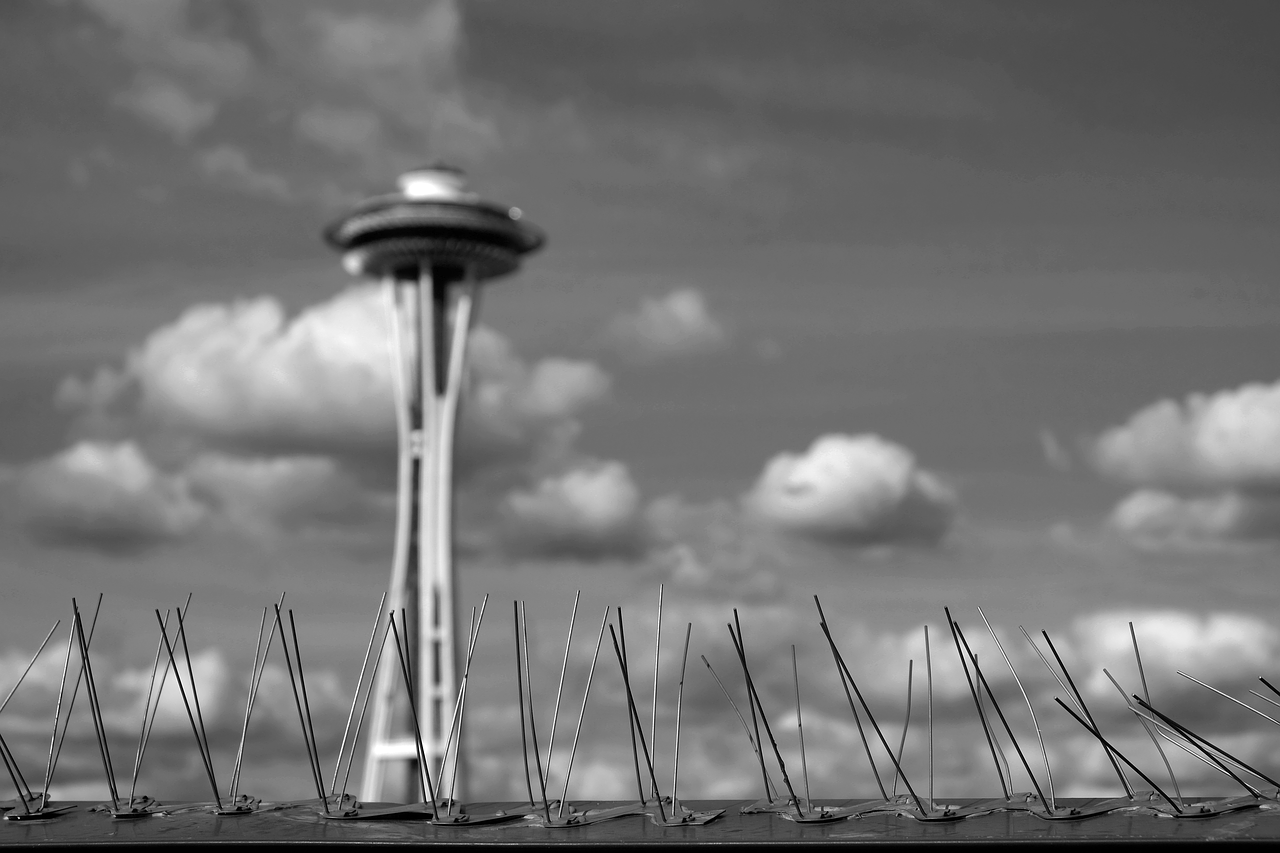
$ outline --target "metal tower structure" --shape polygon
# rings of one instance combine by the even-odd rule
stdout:
[[[394,551],[388,600],[393,612],[405,614],[404,638],[411,652],[416,709],[426,760],[434,781],[440,777],[458,684],[452,500],[453,449],[468,334],[476,316],[481,282],[515,272],[522,256],[539,248],[545,240],[541,231],[522,219],[521,210],[489,203],[467,189],[462,171],[438,164],[401,175],[398,193],[370,198],[324,230],[325,242],[340,252],[347,272],[383,282],[391,320],[392,377],[398,436],[398,488]],[[410,710],[395,655],[386,654],[377,674],[360,799],[408,802],[416,799],[421,772]]]

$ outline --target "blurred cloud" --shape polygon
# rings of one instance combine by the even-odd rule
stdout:
[[[205,444],[270,452],[337,454],[366,453],[374,449],[393,457],[394,427],[387,309],[376,286],[356,286],[289,318],[279,300],[271,297],[193,306],[174,322],[156,330],[117,367],[101,367],[89,378],[67,377],[58,388],[58,403],[82,416],[86,430],[108,424],[165,429]],[[469,343],[469,387],[464,394],[459,433],[459,468],[463,473],[494,464],[525,464],[530,460],[565,453],[580,431],[579,413],[608,396],[611,378],[593,362],[551,357],[530,362],[520,357],[502,335],[482,325],[473,331]]]
[[[181,490],[198,517],[180,528],[159,527],[170,540],[204,527],[271,539],[281,534],[317,534],[322,527],[350,532],[362,526],[380,526],[392,498],[390,483],[395,442],[387,310],[377,286],[356,286],[292,316],[272,297],[193,306],[172,323],[158,328],[118,366],[104,365],[86,377],[66,377],[58,387],[57,402],[78,417],[76,432],[93,447],[127,442],[137,460],[155,470],[156,481]],[[467,524],[487,532],[480,538],[493,545],[502,540],[519,553],[614,555],[636,553],[642,540],[638,493],[626,469],[613,462],[598,466],[575,451],[583,412],[608,397],[612,379],[594,362],[554,357],[526,361],[499,333],[482,326],[472,330],[455,466]],[[40,517],[47,528],[61,503],[45,499]],[[123,528],[118,512],[99,524]],[[155,533],[134,542],[160,542]]]
[[[645,539],[640,510],[640,494],[626,466],[616,461],[582,463],[559,475],[542,479],[533,489],[514,491],[506,497],[501,510],[507,525],[505,536],[508,548],[515,552],[544,556],[599,558],[609,556],[634,556],[642,547]]]
[[[1161,400],[1136,412],[1125,424],[1104,431],[1092,444],[1090,458],[1099,473],[1131,485],[1176,488],[1257,488],[1280,487],[1280,382],[1271,385],[1251,384],[1210,394],[1191,394],[1184,401]]]
[[[142,75],[135,80],[132,86],[117,97],[118,104],[184,141],[211,124],[218,111],[217,103],[192,93],[170,80],[154,76]]]
[[[954,513],[956,496],[933,474],[920,468],[910,451],[878,436],[833,434],[819,437],[804,454],[782,453],[770,460],[755,485],[742,499],[745,509],[754,516],[787,531],[804,536],[861,545],[902,542],[936,543],[945,535]]]
[[[81,0],[82,4],[117,36],[119,50],[140,65],[181,76],[191,83],[211,91],[226,94],[233,93],[249,83],[255,64],[251,51],[232,34],[236,27],[236,16],[243,11],[234,4],[210,7],[185,0]]]
[[[1185,497],[1156,489],[1141,489],[1130,494],[1115,507],[1109,518],[1109,524],[1136,545],[1151,550],[1217,548],[1273,543],[1280,538],[1280,495],[1247,494],[1231,491],[1205,496]]]
[[[175,542],[212,526],[267,541],[285,533],[348,532],[381,514],[382,503],[326,457],[245,458],[205,452],[170,471],[159,468],[134,441],[109,443],[83,441],[49,458],[4,471],[18,521],[37,541],[117,555],[133,554],[165,543]]]
[[[220,144],[198,153],[197,164],[201,171],[216,184],[285,203],[291,201],[294,196],[285,178],[280,175],[263,169],[253,164],[243,149],[227,144]]]
[[[722,324],[710,314],[703,294],[697,288],[684,288],[655,299],[645,299],[637,311],[620,315],[611,320],[604,333],[606,342],[616,351],[630,360],[646,363],[712,351],[726,345],[728,335]]]
[[[670,778],[678,680],[684,667],[681,786],[687,797],[746,798],[760,796],[759,768],[727,699],[698,656],[705,656],[728,692],[744,711],[746,686],[725,626],[738,610],[754,681],[787,764],[799,765],[790,645],[795,644],[809,753],[808,771],[815,796],[874,797],[878,793],[810,597],[780,592],[767,600],[747,601],[731,594],[713,602],[667,592],[657,700],[658,742],[654,751],[660,782]],[[1134,620],[1156,707],[1248,760],[1271,761],[1275,752],[1266,723],[1174,673],[1178,668],[1237,695],[1280,650],[1280,635],[1263,620],[1237,613],[1174,609],[1087,612],[1056,633],[1054,640],[1106,735],[1155,776],[1162,763],[1100,669],[1107,667],[1129,690],[1138,688],[1127,621]],[[906,713],[907,661],[915,661],[914,709],[903,765],[914,785],[927,774],[923,630],[880,627],[847,611],[847,594],[823,597],[833,635],[885,735],[896,747]],[[930,630],[938,795],[971,797],[998,794],[998,786],[969,691],[945,627],[934,622]],[[1038,712],[1060,796],[1117,795],[1120,787],[1096,744],[1052,700],[1063,692],[1009,623],[989,614]],[[601,651],[569,797],[625,796],[630,757],[625,698],[612,652]],[[490,688],[507,685],[509,661],[477,670],[476,703],[468,705],[473,797],[513,801],[521,795],[519,721],[510,701]],[[247,773],[280,763],[289,778],[306,778],[296,711],[281,662],[269,661],[250,728]],[[220,648],[196,647],[191,657],[219,774],[230,768],[247,688],[248,671]],[[186,797],[208,797],[185,711],[170,676],[143,774],[142,791],[184,791]],[[94,662],[110,735],[117,742],[135,742],[152,661],[126,661],[108,650],[94,652]],[[977,616],[957,614],[979,658],[992,662],[983,670],[1025,750],[1035,739],[1011,676]],[[60,655],[47,653],[6,712],[7,727],[16,732],[44,733],[61,672]],[[596,627],[580,623],[569,662],[556,753],[549,769],[558,792],[592,653]],[[350,695],[335,671],[314,666],[307,671],[308,689],[320,743],[336,745]],[[531,654],[540,684],[538,717],[548,719],[563,647],[562,625],[552,630],[532,611]],[[651,673],[656,612],[648,589],[614,601],[626,609],[633,670]],[[57,779],[65,786],[101,781],[91,727],[74,725]],[[1230,783],[1174,756],[1183,789],[1198,796],[1225,790]],[[32,652],[9,649],[0,655],[0,679],[10,684]],[[11,738],[24,766],[40,760],[44,737]],[[643,719],[654,696],[649,677],[632,681]],[[879,771],[890,785],[891,765],[872,733],[868,732]],[[686,622],[694,627],[687,668],[679,656]],[[1014,763],[1015,786],[1027,788],[1024,772]],[[594,788],[611,768],[613,781],[600,791]],[[257,795],[280,798],[278,790],[251,789]],[[778,779],[774,757],[765,749],[772,775]]]
[[[1251,384],[1210,394],[1191,394],[1183,401],[1163,400],[1143,408],[1123,424],[1104,431],[1086,449],[1094,469],[1114,480],[1141,487],[1115,506],[1108,523],[1136,545],[1148,549],[1192,549],[1279,541],[1280,529],[1280,382],[1271,385]]]
[[[582,429],[580,417],[584,410],[607,399],[612,385],[611,377],[594,362],[550,356],[531,363],[521,358],[503,335],[482,325],[473,330],[469,344],[470,383],[460,417],[458,465],[462,472],[500,463],[511,464],[558,465],[572,456],[572,447]]]
[[[383,118],[403,126],[417,137],[420,150],[422,134],[433,142],[433,149],[477,152],[498,146],[498,134],[492,122],[470,109],[460,81],[459,62],[464,40],[462,15],[453,0],[437,0],[412,6],[418,13],[413,16],[330,9],[312,9],[302,19],[317,47],[313,72],[361,103],[374,105]]]
[[[368,523],[380,515],[381,502],[330,458],[317,456],[289,456],[262,458],[246,458],[206,452],[197,457],[184,471],[194,493],[201,496],[222,521],[236,531],[268,539],[285,532],[302,533],[322,529],[347,531]]]
[[[167,801],[211,798],[203,765],[199,760],[186,709],[171,670],[163,681],[157,676],[158,709],[140,774],[138,792],[159,796]],[[242,669],[222,648],[192,646],[190,659],[219,784],[226,785],[240,735],[249,683],[248,660]],[[252,792],[253,778],[280,761],[287,763],[293,776],[301,769],[305,753],[297,715],[283,662],[268,660],[248,731],[245,765],[246,790]],[[126,661],[115,651],[95,647],[91,655],[106,731],[118,770],[123,773],[135,751],[152,674],[152,660]],[[8,738],[20,767],[44,767],[53,706],[57,699],[63,662],[61,654],[46,653],[5,712],[6,730],[23,736]],[[82,694],[54,775],[56,790],[75,792],[83,799],[95,800],[109,796]],[[324,746],[337,743],[350,697],[334,669],[313,664],[306,673],[309,702],[318,738]],[[30,653],[7,650],[0,658],[0,669],[6,676],[21,657]],[[138,615],[138,624],[158,638],[158,625],[150,613]],[[193,697],[180,644],[175,650],[189,699]],[[171,641],[175,631],[175,620],[169,619]],[[72,655],[72,671],[80,662]]]
[[[1269,670],[1280,647],[1280,632],[1263,620],[1248,614],[1227,612],[1172,610],[1100,611],[1075,618],[1070,632],[1084,671],[1088,695],[1102,699],[1120,698],[1101,670],[1105,666],[1131,691],[1140,686],[1129,627],[1132,621],[1157,707],[1163,702],[1172,703],[1178,714],[1199,718],[1213,711],[1205,705],[1210,695],[1201,687],[1174,674],[1178,669],[1240,696],[1256,683],[1257,676]]]
[[[187,309],[178,320],[151,333],[145,342],[129,354],[122,368],[103,367],[92,380],[66,379],[58,390],[58,401],[89,416],[108,418],[119,407],[159,425],[217,442],[303,447],[329,447],[383,441],[392,434],[387,320],[374,288],[353,288],[290,319],[277,299],[265,297],[226,304],[200,304]]]
[[[414,164],[425,144],[436,151],[471,155],[497,147],[500,138],[491,119],[470,108],[459,69],[464,38],[462,15],[453,0],[355,10],[339,6],[310,6],[303,13],[243,3],[204,4],[181,0],[80,0],[96,35],[128,64],[129,75],[114,97],[115,104],[186,146],[197,134],[233,129],[217,120],[243,104],[262,105],[291,128],[296,137],[336,156],[355,161],[360,181]],[[254,141],[243,135],[223,138],[193,155],[195,166],[206,179],[232,190],[282,201],[310,200],[328,204],[345,192],[335,184],[309,190],[314,181],[295,175],[287,158],[248,154]]]
[[[362,108],[346,108],[323,104],[303,109],[296,118],[296,130],[303,138],[337,154],[365,156],[370,149],[380,146],[383,142],[383,123],[375,112]]]
[[[1042,428],[1037,435],[1045,462],[1053,469],[1062,472],[1070,472],[1074,466],[1073,456],[1062,444],[1055,433],[1046,428]]]
[[[9,472],[20,521],[39,540],[53,544],[98,549],[108,553],[125,554],[186,536],[204,520],[208,509],[195,498],[186,479],[159,471],[132,441],[110,445],[83,441],[50,458]]]
[[[759,769],[734,712],[700,656],[704,656],[740,709],[746,711],[745,681],[726,628],[737,610],[756,687],[788,767],[799,766],[790,646],[795,644],[809,753],[808,770],[815,796],[875,797],[877,790],[811,599],[780,590],[768,599],[748,600],[732,591],[713,601],[667,591],[658,692],[658,746],[654,751],[660,781],[669,778],[677,683],[683,667],[679,652],[686,622],[694,627],[683,692],[681,786],[691,796],[744,798],[761,796]],[[1054,641],[1105,734],[1154,776],[1163,775],[1162,762],[1101,670],[1105,666],[1132,690],[1138,687],[1127,620],[1135,622],[1156,707],[1220,744],[1238,743],[1244,756],[1271,756],[1264,722],[1174,673],[1179,668],[1242,696],[1247,679],[1277,651],[1277,634],[1261,620],[1220,611],[1088,612],[1054,634]],[[918,626],[906,630],[878,627],[870,620],[848,614],[848,596],[823,597],[834,638],[887,738],[896,746],[906,714],[908,661],[914,661],[913,712],[903,765],[913,784],[923,786],[930,762],[923,718],[926,706],[924,631]],[[999,786],[963,671],[946,627],[935,621],[930,630],[937,784],[940,797],[998,795]],[[1035,707],[1060,796],[1116,795],[1122,789],[1098,744],[1052,701],[1064,691],[1011,624],[990,613],[997,633]],[[629,765],[625,703],[615,660],[606,654],[599,664],[578,760],[614,770],[615,781]],[[475,740],[480,783],[493,797],[519,797],[519,782],[498,771],[519,762],[518,723],[509,707],[488,706],[476,719],[495,737]],[[977,615],[953,614],[958,618],[1023,749],[1034,749],[1035,733],[1012,675]],[[618,602],[627,612],[634,670],[650,672],[656,610],[647,590]],[[1229,789],[1230,781],[1202,772],[1198,763],[1173,759],[1185,791],[1195,796]],[[569,695],[584,683],[592,645],[584,642],[568,668]],[[1016,789],[1031,787],[1002,728],[999,735],[1012,767]],[[558,632],[544,632],[543,666],[558,671]],[[870,729],[871,751],[887,786],[891,784],[892,766]],[[647,677],[632,682],[644,719],[653,693]],[[774,758],[766,745],[766,760],[775,781],[779,780]],[[562,772],[564,755],[558,752],[551,772]],[[1033,759],[1032,768],[1043,787],[1043,766]]]

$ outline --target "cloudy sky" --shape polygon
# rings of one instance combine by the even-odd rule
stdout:
[[[521,207],[550,237],[518,277],[489,287],[472,347],[459,446],[460,587],[464,612],[491,595],[469,706],[475,797],[518,798],[510,601],[528,601],[540,717],[549,718],[574,590],[583,592],[558,745],[567,743],[604,606],[624,607],[640,671],[650,671],[658,585],[665,589],[659,767],[669,767],[682,628],[693,622],[681,767],[683,796],[759,797],[750,750],[700,653],[745,703],[725,626],[735,607],[790,768],[797,759],[789,646],[797,645],[814,797],[874,796],[812,603],[816,593],[877,715],[901,733],[909,659],[922,671],[924,625],[933,632],[939,794],[998,794],[943,616],[944,604],[961,620],[1025,740],[1032,730],[976,606],[1000,632],[1045,726],[1058,793],[1119,792],[1102,755],[1051,700],[1062,692],[1016,629],[1049,630],[1109,733],[1147,767],[1160,762],[1101,671],[1136,689],[1127,622],[1136,622],[1156,701],[1274,768],[1280,755],[1263,723],[1173,674],[1179,668],[1244,698],[1280,651],[1275,570],[1280,553],[1280,125],[1275,6],[1262,2],[638,2],[296,3],[71,0],[0,5],[0,579],[0,688],[7,691],[53,622],[105,593],[94,652],[115,751],[130,752],[157,636],[153,613],[195,593],[189,626],[220,775],[228,773],[261,609],[285,590],[297,614],[327,774],[392,551],[394,448],[385,316],[376,291],[347,279],[318,233],[356,199],[389,189],[400,170],[440,158],[464,168],[484,196]],[[306,796],[309,783],[276,649],[242,789],[268,797]],[[574,774],[583,791],[627,797],[629,757],[616,661],[604,656]],[[64,652],[48,652],[0,720],[25,765],[40,766]],[[139,787],[208,797],[184,717],[170,696]],[[80,711],[55,780],[67,794],[106,795]],[[927,766],[918,680],[905,762],[917,780]],[[1183,788],[1235,792],[1192,758],[1180,756]]]

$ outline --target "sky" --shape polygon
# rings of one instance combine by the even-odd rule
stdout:
[[[515,599],[528,605],[539,720],[550,720],[575,591],[582,590],[556,744],[569,742],[604,607],[625,609],[635,669],[649,673],[662,589],[658,778],[669,774],[684,625],[692,625],[682,721],[681,796],[756,798],[762,792],[748,742],[700,655],[746,705],[726,626],[739,613],[755,678],[790,768],[799,760],[790,647],[796,645],[814,797],[876,796],[812,602],[819,595],[835,638],[892,740],[904,729],[909,660],[916,675],[903,766],[914,783],[926,772],[923,626],[930,625],[938,794],[999,794],[942,610],[961,622],[1025,747],[1034,737],[1015,682],[978,613],[990,620],[1037,710],[1059,795],[1120,792],[1102,752],[1051,700],[1063,692],[1017,629],[1050,633],[1104,729],[1144,767],[1163,765],[1102,671],[1138,689],[1128,623],[1135,623],[1155,704],[1274,769],[1280,762],[1270,725],[1176,675],[1179,669],[1244,699],[1280,652],[1275,569],[1280,552],[1280,165],[1280,71],[1271,39],[1280,13],[1268,2],[619,2],[592,0],[260,4],[222,0],[21,0],[0,5],[0,434],[0,689],[9,690],[56,619],[63,625],[0,721],[24,768],[43,766],[72,607],[105,596],[92,653],[114,753],[132,755],[158,634],[154,613],[194,596],[187,627],[219,775],[230,773],[261,611],[285,591],[297,617],[327,776],[391,559],[395,466],[386,316],[376,287],[349,279],[320,237],[322,227],[411,167],[440,160],[461,167],[483,197],[519,207],[549,238],[516,276],[487,285],[471,348],[457,449],[458,579],[464,617],[489,594],[467,705],[472,796],[495,800],[523,796],[508,614]],[[308,796],[305,756],[277,646],[269,661],[242,789],[272,799]],[[605,642],[570,789],[618,799],[631,794],[622,684]],[[169,687],[138,785],[170,796],[209,797],[184,713]],[[105,797],[106,787],[82,706],[53,780],[61,796]],[[1229,781],[1181,753],[1170,756],[1186,791],[1236,793]],[[566,753],[556,752],[551,787],[562,783]]]

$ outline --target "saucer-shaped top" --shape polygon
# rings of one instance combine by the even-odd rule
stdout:
[[[367,199],[341,219],[328,226],[323,232],[325,241],[343,254],[344,265],[352,274],[380,278],[390,275],[405,275],[423,267],[456,267],[480,280],[508,274],[518,268],[520,257],[541,247],[546,239],[541,230],[522,219],[521,210],[494,204],[467,190],[463,173],[448,166],[433,166],[409,171],[399,178],[399,192]]]

